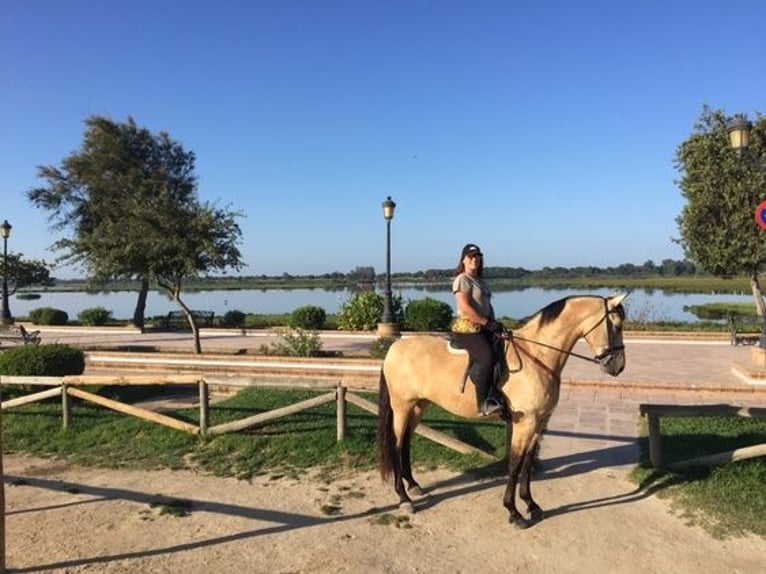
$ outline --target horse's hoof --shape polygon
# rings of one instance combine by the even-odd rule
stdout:
[[[530,522],[520,516],[515,517],[509,517],[509,523],[519,530],[524,530],[530,527]]]
[[[415,512],[413,504],[410,502],[402,502],[399,506],[399,510],[408,514],[414,514]]]
[[[408,492],[413,495],[418,496],[422,496],[425,494],[421,487],[418,485],[411,487]]]
[[[538,522],[542,520],[544,516],[543,510],[539,507],[535,507],[529,509],[530,518],[532,522]]]

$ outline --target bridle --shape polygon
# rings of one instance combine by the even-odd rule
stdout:
[[[539,341],[518,336],[510,333],[506,340],[506,346],[512,343],[518,359],[518,351],[520,350],[531,359],[547,370],[552,370],[541,362],[541,361],[522,346],[515,345],[514,341],[519,340],[560,352],[604,367],[613,360],[615,353],[625,350],[624,345],[615,345],[613,341],[612,324],[610,319],[610,315],[620,313],[619,306],[609,310],[607,298],[603,298],[605,310],[604,314],[593,326],[583,333],[582,337],[586,336],[596,329],[602,323],[606,321],[607,335],[607,341],[608,345],[605,351],[593,357],[591,357],[572,351],[568,351]]]

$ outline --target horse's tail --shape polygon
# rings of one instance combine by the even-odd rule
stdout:
[[[395,453],[396,449],[395,438],[393,430],[393,414],[387,382],[382,367],[381,369],[378,402],[377,452],[378,456],[378,466],[381,476],[384,481],[388,480],[392,474],[394,470]]]

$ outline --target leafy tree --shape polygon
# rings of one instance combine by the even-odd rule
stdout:
[[[149,270],[159,286],[164,289],[167,295],[181,307],[191,327],[195,343],[195,351],[201,354],[201,348],[198,327],[193,314],[181,297],[184,281],[212,271],[222,271],[228,268],[238,269],[242,268],[241,257],[237,244],[242,233],[236,221],[238,214],[194,201],[184,206],[172,200],[155,228],[163,231],[147,246],[150,256]],[[166,232],[173,241],[161,241],[162,237]],[[167,217],[172,212],[174,217]]]
[[[15,294],[19,289],[36,286],[51,286],[54,282],[50,275],[46,262],[41,260],[27,260],[23,259],[23,254],[15,254],[9,253],[7,256],[7,282],[9,295]]]
[[[375,280],[376,274],[373,266],[357,266],[353,271],[349,272],[348,277],[349,279],[359,283],[373,283]]]
[[[240,254],[236,246],[242,234],[235,220],[240,214],[200,202],[197,196],[194,153],[186,150],[165,132],[154,134],[144,128],[139,128],[131,117],[123,124],[97,115],[85,119],[86,128],[81,148],[63,159],[61,166],[39,166],[37,175],[47,182],[45,186],[30,190],[27,195],[34,205],[49,212],[54,229],[69,233],[52,246],[63,253],[58,261],[83,265],[90,282],[97,285],[113,279],[138,279],[141,285],[133,319],[135,325],[143,329],[146,297],[152,279],[182,308],[192,328],[197,352],[201,352],[196,321],[180,297],[184,279],[212,272],[241,267]]]
[[[713,110],[705,106],[689,138],[678,147],[676,157],[676,166],[682,175],[679,185],[686,202],[677,220],[681,237],[679,241],[688,257],[710,273],[720,277],[748,275],[758,314],[766,330],[766,314],[758,275],[766,261],[766,237],[754,220],[754,211],[766,194],[766,177],[762,163],[766,149],[766,121],[759,114],[751,132],[749,149],[738,151],[731,149],[728,140],[727,125],[729,118],[720,110]]]

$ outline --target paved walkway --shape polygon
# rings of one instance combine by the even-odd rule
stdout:
[[[626,336],[627,367],[620,376],[615,378],[602,374],[596,365],[573,357],[568,362],[562,375],[562,396],[543,445],[543,457],[548,468],[578,467],[580,472],[588,468],[621,467],[634,464],[637,459],[637,439],[639,427],[639,403],[697,404],[729,404],[766,406],[766,380],[753,377],[757,372],[750,359],[751,347],[732,347],[727,340],[702,341],[691,339],[650,339]],[[154,349],[193,352],[193,339],[189,333],[139,333],[131,329],[92,330],[65,328],[57,330],[51,328],[42,331],[43,342],[57,342],[82,345],[92,348]],[[276,336],[266,332],[240,333],[202,330],[202,348],[207,353],[218,352],[252,354],[276,341]],[[374,334],[322,333],[324,350],[367,351],[376,338]],[[577,343],[576,352],[590,354],[584,343]]]

